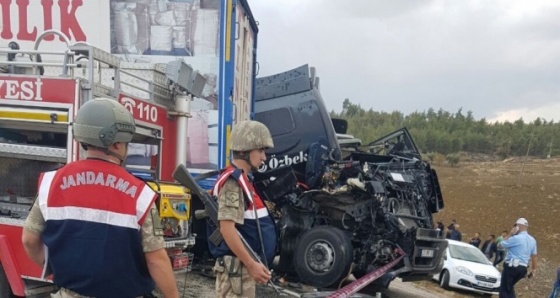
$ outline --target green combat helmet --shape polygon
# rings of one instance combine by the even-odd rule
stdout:
[[[132,115],[125,107],[115,100],[107,98],[95,98],[87,102],[79,109],[72,125],[74,139],[86,147],[88,145],[104,149],[108,148],[113,144],[118,142],[129,143],[132,139],[135,129],[135,123]]]
[[[267,127],[263,124],[257,121],[248,120],[250,121],[243,121],[236,124],[231,133],[231,150],[236,151],[245,152],[263,148],[264,149],[269,149],[274,147],[272,137]]]

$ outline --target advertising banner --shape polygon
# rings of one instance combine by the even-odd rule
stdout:
[[[201,97],[195,99],[191,106],[193,117],[189,119],[188,135],[184,137],[189,149],[188,163],[190,168],[215,169],[218,165],[218,129],[218,97],[220,54],[220,14],[221,0],[40,0],[18,1],[0,0],[1,17],[0,26],[0,47],[8,47],[11,42],[17,42],[20,49],[33,49],[36,39],[43,31],[51,29],[59,30],[70,39],[70,43],[85,42],[109,52],[121,56],[124,61],[135,63],[166,63],[171,60],[182,59],[206,77],[207,83]],[[39,50],[64,52],[68,45],[60,38],[50,34],[40,43]],[[238,84],[247,84],[241,80]],[[247,108],[242,106],[245,114]]]
[[[215,169],[218,165],[217,143],[210,140],[217,140],[217,130],[212,128],[217,127],[218,102],[219,44],[220,22],[220,1],[188,0],[151,0],[121,1],[111,0],[110,5],[110,52],[119,55],[129,62],[148,63],[164,63],[176,59],[182,59],[203,75],[207,79],[207,83],[200,98],[196,98],[190,106],[192,116],[189,120],[188,134],[185,139],[187,143],[187,165],[192,168],[207,169]]]

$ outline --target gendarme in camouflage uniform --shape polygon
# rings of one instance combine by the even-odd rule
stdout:
[[[37,198],[24,225],[22,241],[28,255],[38,265],[44,264],[46,272],[53,275],[53,282],[61,289],[52,297],[82,297],[133,298],[151,294],[155,287],[155,280],[166,297],[177,298],[178,293],[170,262],[164,249],[163,232],[155,203],[157,193],[141,180],[128,173],[121,165],[127,154],[127,145],[132,139],[135,129],[134,120],[131,113],[114,99],[99,98],[88,101],[79,109],[72,127],[74,137],[87,152],[87,159],[69,163],[57,170],[44,173],[40,175]]]
[[[277,238],[275,224],[264,203],[255,190],[253,184],[248,175],[251,170],[255,170],[266,158],[263,150],[274,146],[269,130],[263,124],[255,121],[245,121],[237,124],[231,134],[233,155],[232,165],[222,170],[213,189],[213,195],[217,197],[218,207],[218,220],[220,224],[233,223],[236,230],[226,234],[222,233],[225,239],[218,247],[209,241],[210,251],[217,260],[214,269],[216,276],[216,293],[218,297],[255,297],[255,277],[262,282],[270,278],[270,273],[264,266],[261,272],[265,272],[265,278],[259,275],[259,269],[251,274],[248,266],[255,266],[254,261],[250,258],[243,260],[242,256],[237,256],[229,246],[237,235],[237,231],[241,234],[255,252],[259,253],[261,260],[270,261],[274,258]],[[260,225],[261,235],[259,235],[257,225]],[[245,247],[240,247],[241,251],[246,251]]]
[[[234,271],[241,269],[241,276],[236,278],[241,281],[241,291],[243,297],[253,297],[256,290],[255,282],[248,272],[246,267],[242,265],[239,259],[224,255],[222,264],[220,259],[216,263],[214,270],[216,274],[216,289],[218,297],[240,297],[233,292],[232,285],[229,279],[230,275],[226,269],[231,267],[234,259]],[[236,224],[243,225],[244,221],[244,195],[238,182],[233,179],[228,179],[222,187],[218,197],[218,203],[219,207],[218,216],[218,220],[230,220],[235,222]]]

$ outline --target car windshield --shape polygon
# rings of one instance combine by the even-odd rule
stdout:
[[[484,264],[489,264],[489,262],[485,255],[477,248],[473,246],[463,246],[450,244],[449,247],[450,256],[455,259],[463,260],[473,262]]]

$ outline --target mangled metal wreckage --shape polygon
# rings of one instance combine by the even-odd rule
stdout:
[[[318,287],[336,286],[351,273],[358,278],[396,259],[399,248],[406,253],[406,257],[387,274],[376,282],[385,287],[397,275],[404,280],[428,279],[441,268],[441,258],[446,246],[445,240],[439,237],[432,220],[432,214],[444,207],[436,171],[422,157],[407,129],[403,128],[365,146],[356,146],[361,143],[345,134],[346,121],[330,119],[318,89],[318,78],[314,78],[314,71],[306,65],[293,70],[257,80],[256,119],[266,124],[271,131],[276,146],[268,152],[268,161],[255,176],[258,192],[271,203],[269,207],[278,224],[279,234],[279,260],[276,271],[297,276],[302,282]],[[291,123],[286,123],[285,119],[292,119]]]

